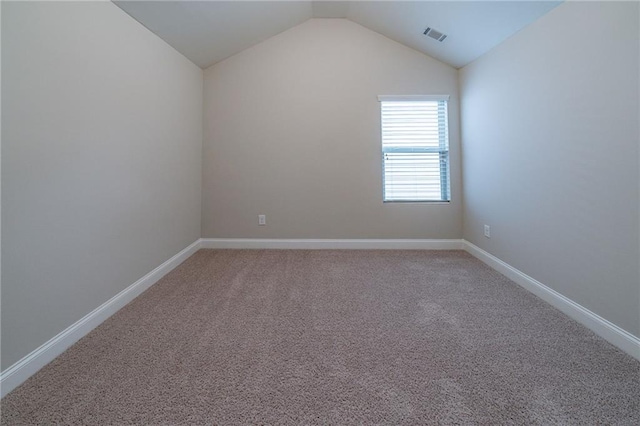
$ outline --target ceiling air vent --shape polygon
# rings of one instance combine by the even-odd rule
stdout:
[[[444,34],[430,27],[427,27],[423,34],[440,42],[444,41],[447,36],[447,35]]]

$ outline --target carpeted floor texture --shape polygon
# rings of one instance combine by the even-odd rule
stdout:
[[[45,424],[435,424],[475,425],[513,424],[640,425],[640,363],[462,251],[201,250],[2,400],[2,425]]]

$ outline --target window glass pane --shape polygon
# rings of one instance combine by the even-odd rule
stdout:
[[[447,108],[447,101],[381,101],[382,142],[384,175],[384,201],[446,201],[450,200],[449,185],[449,168]]]

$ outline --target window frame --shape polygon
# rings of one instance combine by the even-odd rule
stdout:
[[[449,132],[449,105],[450,95],[379,95],[378,100],[380,104],[380,140],[382,167],[382,199],[383,203],[408,203],[449,204],[452,198],[451,191],[450,176],[451,178]],[[440,147],[401,147],[385,148],[384,144],[382,126],[382,102],[424,102],[426,101],[445,102],[445,130],[442,134],[438,134]],[[385,168],[385,154],[389,152],[404,153],[438,153],[440,164],[440,199],[433,199],[429,200],[419,199],[387,199],[386,195]],[[443,169],[446,173],[441,173]]]

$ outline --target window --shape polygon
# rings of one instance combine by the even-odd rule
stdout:
[[[381,126],[383,165],[383,202],[389,202],[450,202],[448,123],[448,96],[379,96],[381,107]]]

